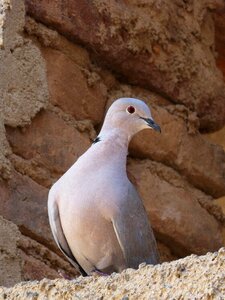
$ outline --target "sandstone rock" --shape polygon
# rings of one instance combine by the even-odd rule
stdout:
[[[0,48],[2,48],[3,44],[3,30],[6,17],[6,13],[10,8],[10,2],[6,1],[2,1],[1,3],[0,20]]]
[[[4,119],[5,124],[13,126],[23,125],[29,123],[31,119],[41,108],[45,107],[48,101],[48,90],[46,82],[45,65],[39,49],[28,39],[23,38],[22,34],[24,23],[24,2],[21,0],[13,0],[11,1],[7,1],[12,9],[6,12],[5,22],[6,22],[3,32],[3,46],[5,47],[0,50],[0,61],[1,59],[0,73],[5,75],[1,76],[0,85],[0,97],[3,102],[2,107],[3,107]]]
[[[18,282],[22,280],[22,261],[19,255],[17,246],[21,235],[16,225],[4,219],[0,215],[0,267],[1,265],[0,272],[0,286],[4,285],[5,286],[11,286]],[[0,201],[3,201],[2,195],[0,192]]]
[[[103,117],[107,91],[106,90],[101,82],[94,82],[91,85],[89,77],[87,76],[92,74],[86,69],[82,68],[67,56],[59,51],[51,49],[45,49],[43,52],[47,67],[48,84],[50,96],[50,100],[53,104],[58,106],[65,112],[73,115],[76,120],[91,119],[94,124],[100,123]]]
[[[0,44],[0,48],[3,50],[11,48],[13,49],[18,42],[21,38],[20,35],[23,29],[24,23],[24,16],[25,12],[24,1],[18,0],[20,1],[10,0],[2,0],[1,3],[1,8],[0,19],[1,21],[0,26],[0,30],[1,34],[0,35],[0,39],[1,43]]]
[[[6,157],[11,153],[9,145],[5,135],[5,128],[2,121],[1,120],[3,120],[3,115],[0,111],[0,145],[1,145],[0,150],[0,176],[1,174],[2,178],[7,179],[10,177],[12,167],[11,164],[10,160]],[[1,106],[0,108],[1,110]]]
[[[20,257],[22,258],[23,262],[23,280],[27,281],[28,280],[40,280],[46,277],[47,278],[51,279],[60,278],[60,276],[58,272],[54,269],[43,263],[40,259],[41,258],[35,258],[30,255],[26,255],[23,251],[20,251]]]
[[[225,194],[225,153],[220,146],[212,144],[207,141],[196,131],[194,133],[189,131],[190,122],[184,118],[176,115],[175,108],[171,111],[166,107],[152,107],[152,113],[155,119],[160,125],[162,129],[161,135],[154,132],[144,131],[135,136],[131,144],[130,149],[132,156],[147,157],[157,161],[159,161],[176,169],[182,174],[195,186],[216,198]]]
[[[33,39],[35,36],[35,41],[41,44],[41,48],[43,51],[45,47],[47,49],[49,48],[57,50],[64,54],[67,57],[76,64],[82,69],[87,67],[91,69],[93,63],[90,58],[89,52],[83,47],[70,41],[55,30],[48,27],[41,23],[36,22],[34,19],[26,15],[24,31]]]
[[[58,271],[60,271],[66,274],[72,278],[78,274],[73,266],[43,245],[32,239],[21,234],[16,225],[0,216],[0,233],[1,237],[0,242],[0,262],[1,266],[0,271],[0,285],[11,286],[23,280],[30,280],[41,279],[45,277],[51,279],[60,278]],[[36,217],[34,215],[29,217],[30,220]]]
[[[13,151],[20,158],[16,161],[19,168],[43,185],[49,186],[65,172],[90,145],[90,141],[88,135],[84,133],[82,134],[74,127],[70,124],[69,124],[53,112],[47,111],[41,111],[36,117],[30,125],[22,128],[23,129],[7,127],[7,137]],[[27,161],[31,163],[32,168],[30,170]],[[41,172],[42,169],[46,171]]]
[[[222,146],[225,152],[225,127],[222,128],[222,129],[216,132],[209,134],[207,134],[203,135],[203,139],[204,137],[207,141],[208,140],[214,144],[218,144]],[[215,200],[215,203],[222,209],[224,216],[225,214],[225,196],[224,196]],[[225,226],[223,229],[223,234],[224,244],[225,242]]]
[[[26,236],[21,235],[18,245],[20,256],[23,262],[22,272],[22,276],[23,280],[32,280],[46,278],[53,279],[61,277],[59,271],[63,272],[68,276],[72,278],[76,277],[78,274],[74,267],[67,261],[65,261],[65,257],[61,258],[62,254],[59,250],[60,256],[55,253],[47,247],[30,238]]]
[[[177,257],[174,253],[173,254],[170,248],[161,242],[160,243],[157,239],[157,247],[159,252],[160,258],[160,263],[172,261],[178,259],[178,255]]]
[[[9,220],[15,223],[20,229],[22,233],[31,237],[51,247],[56,248],[50,231],[47,214],[47,198],[48,190],[41,186],[36,183],[28,177],[22,175],[15,172],[12,177],[8,182],[0,181],[0,193],[1,197],[0,206],[0,215]]]
[[[225,121],[225,101],[224,92],[225,88],[221,74],[216,67],[213,50],[214,44],[214,27],[211,15],[207,9],[213,7],[206,1],[195,1],[187,3],[180,3],[172,1],[154,3],[150,2],[141,4],[137,1],[128,1],[122,3],[115,1],[94,1],[90,2],[84,1],[68,1],[62,5],[60,1],[56,0],[51,2],[32,0],[26,0],[27,12],[36,19],[48,25],[52,26],[65,35],[71,38],[80,41],[90,49],[98,59],[133,83],[152,88],[165,95],[177,103],[182,103],[197,112],[201,122],[201,129],[209,130],[221,127]]]
[[[16,49],[11,49],[11,53],[2,62],[1,58],[1,74],[5,74],[1,80],[0,85],[2,94],[3,92],[5,124],[16,127],[14,126],[29,124],[31,120],[41,108],[46,107],[48,99],[48,90],[47,86],[44,62],[39,49],[28,40],[23,40],[20,45],[15,45]]]
[[[140,99],[144,101],[151,107],[155,105],[156,106],[160,106],[165,107],[171,104],[169,100],[158,94],[154,92],[147,89],[145,89],[139,86],[130,85],[122,83],[118,81],[117,81],[111,86],[109,86],[109,90],[108,97],[109,99],[107,103],[106,108],[107,108],[107,110],[114,100],[123,97],[127,97],[136,98]],[[102,75],[102,80],[104,80],[104,78]],[[103,71],[104,73],[104,69],[99,71]]]
[[[143,200],[157,238],[168,246],[175,254],[183,256],[192,253],[203,254],[209,251],[213,251],[217,250],[223,245],[222,234],[222,227],[216,219],[200,206],[199,199],[203,198],[207,199],[207,196],[191,187],[173,170],[160,164],[148,160],[138,161],[133,160],[129,162],[128,170],[132,180],[134,181],[138,188]]]
[[[46,81],[44,61],[39,50],[30,40],[23,37],[22,33],[24,25],[24,1],[20,0],[1,0],[0,17],[0,72],[1,76],[0,83],[0,142],[1,146],[0,153],[0,173],[5,179],[9,178],[12,167],[7,157],[10,153],[10,149],[5,136],[4,123],[13,126],[23,125],[29,123],[32,117],[42,108],[46,106],[48,99],[48,91]]]
[[[225,196],[220,198],[219,198],[215,200],[215,203],[222,209],[224,216],[225,214]],[[225,225],[223,228],[223,233],[222,231],[223,235],[223,240],[225,245]]]
[[[105,107],[112,100],[124,95],[142,98],[153,107],[153,115],[162,127],[162,136],[146,131],[135,137],[130,149],[132,157],[147,159],[142,161],[130,160],[129,172],[142,194],[157,237],[162,261],[174,259],[192,252],[199,253],[218,249],[222,244],[222,228],[225,218],[221,211],[216,209],[211,198],[225,195],[224,153],[221,148],[208,142],[199,133],[199,116],[202,129],[215,129],[224,122],[224,99],[222,78],[215,65],[212,16],[206,8],[215,9],[219,0],[183,2],[175,1],[151,3],[129,0],[125,2],[107,1],[48,1],[26,0],[28,12],[41,22],[50,25],[51,29],[28,17],[24,33],[24,8],[22,0],[3,0],[0,10],[4,17],[0,21],[0,57],[1,61],[0,102],[0,213],[17,224],[22,233],[11,258],[19,254],[22,268],[18,270],[18,260],[8,260],[0,240],[0,258],[12,269],[5,269],[10,273],[15,267],[16,280],[3,278],[5,285],[24,280],[58,277],[58,269],[71,276],[76,276],[75,269],[62,258],[52,238],[48,223],[46,206],[48,187],[65,172],[88,147],[103,119]],[[217,139],[209,139],[219,145],[224,134],[222,130]],[[217,32],[217,50],[222,53],[222,43],[218,45],[218,39],[224,39]],[[29,291],[21,298],[38,297]],[[224,20],[217,18],[216,30]],[[171,105],[171,101],[185,105]],[[218,65],[222,62],[219,54]],[[129,81],[138,85],[128,85]],[[9,225],[9,238],[12,231]],[[182,272],[175,272],[179,277]],[[108,291],[112,293],[111,284]],[[59,30],[64,36],[53,29]]]
[[[99,79],[98,83],[100,87],[102,82],[107,85],[109,91],[107,107],[117,98],[124,96],[138,97],[144,100],[151,106],[154,104],[163,106],[164,108],[156,107],[153,110],[153,115],[163,128],[161,135],[149,133],[144,132],[139,134],[134,140],[131,147],[131,152],[133,156],[140,156],[149,157],[155,160],[160,161],[175,168],[185,175],[192,184],[216,197],[223,195],[225,192],[225,176],[224,165],[225,157],[223,151],[219,148],[210,144],[202,139],[198,132],[198,119],[194,113],[190,113],[184,106],[178,105],[168,105],[169,102],[161,97],[147,90],[122,84],[112,79],[112,74],[108,84],[105,80],[105,76],[110,76],[103,70],[98,68]],[[26,27],[28,32],[39,39],[43,45],[47,45],[57,51],[48,48],[43,52],[48,54],[46,59],[51,71],[49,76],[50,84],[53,80],[53,85],[51,89],[53,93],[52,101],[59,98],[61,108],[69,113],[73,113],[76,118],[84,114],[83,107],[79,105],[73,106],[79,98],[77,90],[81,96],[87,87],[85,80],[84,85],[80,84],[81,89],[78,87],[69,89],[67,93],[66,84],[68,84],[67,75],[64,76],[67,82],[65,85],[59,82],[63,82],[61,74],[62,65],[65,65],[67,72],[71,69],[77,75],[73,77],[79,77],[77,74],[82,74],[77,69],[91,68],[90,62],[82,49],[74,48],[58,34],[29,18]],[[59,67],[55,67],[57,59],[62,62]],[[92,103],[90,100],[87,105],[88,109],[92,109]],[[96,120],[95,108],[93,112],[92,120]],[[81,63],[81,65],[76,57],[75,53],[78,53]],[[88,98],[84,95],[82,99]],[[97,107],[94,100],[93,104]],[[64,48],[69,49],[66,52]],[[73,86],[73,82],[69,85]],[[67,46],[63,47],[64,43]],[[100,121],[100,114],[98,119]]]
[[[80,277],[72,281],[64,280],[50,280],[44,279],[39,282],[35,281],[26,283],[21,283],[11,288],[0,288],[0,299],[27,299],[28,297],[32,299],[45,299],[50,297],[55,300],[66,299],[64,300],[75,299],[113,299],[117,300],[122,299],[139,300],[150,299],[223,299],[225,292],[225,279],[224,275],[225,261],[225,249],[221,248],[219,252],[213,253],[208,253],[207,255],[199,257],[192,255],[183,259],[155,266],[140,266],[139,270],[128,269],[119,274],[112,274],[111,276],[103,277],[90,276],[85,278]]]
[[[27,17],[26,20],[26,30],[30,36],[37,38],[37,40],[41,45],[40,47],[46,62],[47,70],[48,84],[51,102],[59,107],[65,112],[73,116],[77,120],[90,119],[95,125],[102,121],[107,97],[107,88],[100,75],[95,71],[101,69],[92,63],[87,50],[69,41],[55,31],[37,22],[31,18]]]
[[[222,71],[225,79],[225,46],[224,48],[225,40],[224,32],[225,28],[225,10],[221,10],[214,14],[215,26],[215,49],[217,52],[217,64],[218,66]]]
[[[218,145],[218,144],[222,146],[225,152],[225,127],[222,128],[222,129],[218,131],[213,133],[207,134],[202,135],[203,137],[204,138],[212,143],[216,145]]]

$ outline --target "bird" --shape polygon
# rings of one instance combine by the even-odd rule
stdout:
[[[144,101],[134,98],[119,98],[112,103],[107,112],[99,134],[90,147],[51,187],[48,198],[48,213],[50,226],[56,243],[70,262],[82,276],[88,276],[98,272],[102,274],[120,273],[127,268],[137,269],[141,263],[154,264],[159,264],[159,255],[154,234],[138,191],[128,178],[126,168],[129,142],[136,133],[147,128],[161,132],[161,128],[152,117],[150,109]]]

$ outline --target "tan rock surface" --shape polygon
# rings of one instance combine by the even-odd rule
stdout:
[[[0,152],[0,173],[3,178],[6,179],[10,177],[12,167],[11,164],[10,160],[6,157],[11,153],[9,145],[5,135],[5,128],[3,123],[1,120],[3,119],[3,115],[0,110],[0,145],[1,143]]]
[[[2,146],[0,152],[0,169],[1,173],[4,178],[9,178],[11,169],[11,165],[6,156],[11,152],[5,137],[4,124],[14,126],[23,125],[29,123],[32,117],[42,108],[46,106],[48,99],[48,91],[46,82],[46,78],[44,62],[39,49],[32,43],[30,39],[24,38],[22,34],[25,21],[24,18],[24,4],[23,0],[2,0],[3,11],[1,7],[2,16],[0,23],[1,30],[0,67],[1,80],[0,81],[0,142]]]
[[[52,281],[45,279],[39,282],[36,281],[32,282],[18,284],[11,288],[0,288],[0,299],[50,299],[60,300],[79,299],[115,299],[113,300],[122,299],[191,299],[224,299],[225,295],[225,248],[221,248],[219,252],[213,253],[208,253],[207,255],[198,257],[193,255],[170,263],[165,263],[155,266],[142,266],[137,270],[128,269],[119,274],[113,274],[107,277],[94,277],[92,276],[84,278],[80,277],[74,280],[70,281],[60,279]]]
[[[11,286],[20,281],[25,280],[32,280],[45,278],[53,279],[61,277],[57,271],[60,271],[74,277],[77,273],[75,269],[67,262],[47,247],[36,241],[21,234],[21,233],[16,225],[0,216],[0,286]],[[27,211],[25,207],[23,211]],[[170,252],[167,250],[168,256]]]
[[[188,180],[197,187],[216,197],[223,195],[225,192],[225,155],[221,148],[211,144],[203,139],[198,131],[199,121],[195,113],[191,113],[185,106],[179,105],[168,105],[168,102],[151,92],[137,87],[121,85],[111,74],[110,79],[110,84],[107,80],[109,74],[99,67],[95,67],[96,72],[94,72],[87,53],[83,48],[79,47],[74,48],[63,38],[44,26],[37,23],[30,18],[27,19],[26,30],[30,34],[38,38],[42,45],[47,45],[51,48],[43,49],[49,70],[50,91],[52,91],[51,101],[58,103],[61,109],[74,116],[78,121],[81,117],[85,118],[90,115],[92,122],[99,122],[99,118],[102,113],[96,115],[96,110],[101,112],[105,103],[103,101],[106,90],[108,87],[108,97],[107,108],[113,100],[119,97],[124,96],[138,97],[145,100],[150,106],[155,105],[152,109],[154,117],[161,125],[163,134],[159,135],[145,131],[137,135],[134,139],[130,148],[132,156],[147,157],[159,161],[176,169],[187,177]],[[84,78],[79,75],[81,71],[77,72],[78,68],[92,75],[97,81],[98,91],[102,93],[97,104],[96,100],[90,101],[89,93],[87,88],[92,77]],[[66,63],[68,72],[74,74],[74,81],[78,80],[79,84],[71,82],[72,88],[67,91],[66,86],[60,72],[64,67]],[[96,117],[91,117],[91,112],[84,112],[82,105],[76,105],[81,101],[79,95],[81,95],[82,101],[89,104],[89,108]],[[54,64],[58,58],[61,62],[58,71]],[[54,87],[51,86],[53,81]]]
[[[48,99],[48,90],[46,82],[45,65],[39,49],[32,43],[30,39],[24,38],[22,34],[25,21],[24,18],[24,2],[21,0],[11,0],[10,5],[11,9],[9,8],[6,13],[3,35],[3,47],[0,51],[1,68],[0,71],[3,75],[0,82],[1,100],[3,103],[4,123],[13,126],[23,125],[29,123],[32,117],[42,108],[46,106]]]
[[[151,221],[156,237],[169,247],[177,256],[183,256],[192,253],[200,254],[219,249],[223,245],[222,232],[222,226],[214,216],[209,214],[201,205],[201,200],[212,202],[205,194],[192,187],[174,170],[158,163],[152,162],[148,160],[138,161],[130,160],[128,167],[129,174],[132,180],[138,188],[146,209]]]
[[[39,241],[44,242],[49,246],[54,245],[48,222],[47,215],[47,209],[46,202],[48,190],[38,184],[28,177],[15,172],[12,177],[8,182],[0,181],[0,193],[1,197],[0,206],[0,214],[5,218],[12,221],[19,226],[20,230],[26,235],[30,235]]]
[[[22,280],[22,260],[19,255],[18,246],[19,239],[22,237],[16,225],[4,219],[0,215],[0,286],[11,286],[18,282]],[[2,201],[1,196],[0,199]]]
[[[47,245],[47,247],[31,238],[27,237],[22,234],[18,242],[18,252],[22,261],[21,280],[40,280],[43,278],[55,279],[56,278],[61,278],[59,271],[73,277],[77,276],[78,274],[74,268],[74,267],[69,264],[69,262],[64,260],[64,256],[63,259],[60,250],[57,254],[50,249],[49,248],[50,245]]]
[[[224,81],[225,79],[225,46],[224,48],[225,42],[225,37],[224,33],[225,29],[225,9],[220,9],[214,14],[215,26],[215,43],[217,54],[217,64],[223,73],[224,77]],[[207,139],[209,139],[212,143],[216,144],[220,144],[223,148],[225,151],[225,127],[222,128],[222,129],[214,133],[207,135]],[[219,198],[215,201],[222,209],[225,214],[225,196]],[[225,240],[225,228],[223,232],[224,242]]]
[[[225,216],[212,199],[225,195],[225,156],[218,139],[212,143],[199,134],[199,121],[203,127],[207,116],[209,127],[219,126],[223,118],[223,100],[219,100],[223,86],[220,73],[215,66],[212,17],[207,7],[214,9],[220,1],[194,1],[183,4],[168,0],[161,11],[162,0],[158,2],[159,8],[151,1],[108,2],[104,1],[45,1],[27,0],[28,6],[32,4],[39,23],[30,17],[24,18],[23,0],[4,0],[0,10],[3,16],[0,20],[0,38],[2,42],[0,72],[0,161],[0,214],[14,222],[22,233],[18,246],[18,252],[22,261],[21,280],[59,277],[58,269],[74,277],[76,271],[66,262],[57,249],[49,229],[46,207],[48,188],[89,146],[98,133],[107,107],[111,101],[122,96],[136,97],[145,100],[152,108],[153,116],[162,127],[162,135],[156,135],[152,132],[144,131],[135,137],[130,148],[129,175],[136,183],[142,195],[155,231],[162,261],[169,261],[193,252],[201,254],[216,250],[222,246],[222,233],[225,223]],[[63,36],[55,30],[63,31],[68,23],[72,22],[71,32]],[[81,2],[83,9],[79,19],[73,9]],[[91,11],[98,14],[95,21],[85,19]],[[83,39],[69,40],[76,29]],[[50,8],[46,15],[41,8]],[[45,26],[46,21],[51,23],[51,29]],[[131,23],[136,14],[137,20],[135,24]],[[178,14],[170,14],[176,9]],[[112,35],[108,40],[107,34]]]
[[[225,41],[225,37],[224,33],[225,27],[225,9],[218,10],[214,15],[215,25],[215,43],[217,54],[217,64],[222,71],[225,78],[225,46],[224,48]]]
[[[85,74],[86,69],[82,70],[82,68],[67,56],[60,51],[49,49],[43,51],[47,66],[48,85],[50,96],[50,101],[55,105],[61,108],[65,112],[71,114],[76,120],[91,119],[94,124],[100,123],[104,115],[104,111],[106,100],[106,88],[102,92],[103,86],[99,80],[91,86],[89,82],[87,74]]]
[[[174,168],[182,174],[196,187],[201,189],[215,197],[218,197],[225,194],[225,153],[221,147],[212,144],[202,138],[198,131],[194,130],[191,123],[188,118],[177,116],[176,109],[175,107],[171,112],[168,108],[157,107],[153,107],[152,111],[155,119],[161,125],[162,131],[161,135],[157,135],[156,133],[143,131],[136,136],[133,140],[130,147],[132,156],[147,157],[154,160],[159,161]],[[182,106],[181,108],[181,115],[182,113]]]
[[[65,121],[56,114],[49,111],[42,111],[34,118],[31,125],[22,128],[17,128],[7,127],[7,137],[10,145],[15,155],[13,159],[20,170],[24,168],[24,172],[31,176],[38,182],[46,186],[49,186],[74,163],[77,158],[90,146],[90,140],[88,134],[82,133],[72,126],[69,126],[66,121]],[[17,160],[16,156],[20,157]],[[23,166],[22,161],[25,161]],[[44,169],[44,171],[39,171]]]
[[[225,108],[224,85],[221,73],[217,70],[214,58],[214,26],[209,9],[217,8],[206,1],[194,1],[186,3],[173,1],[162,1],[158,2],[146,1],[142,2],[130,1],[125,2],[97,0],[90,2],[79,0],[71,0],[64,4],[59,0],[48,2],[41,0],[26,0],[28,13],[38,20],[55,28],[66,36],[79,41],[91,50],[101,61],[131,82],[143,86],[147,86],[170,98],[175,102],[184,104],[196,112],[200,118],[202,128],[209,130],[221,127],[225,121]]]
[[[204,138],[208,140],[212,143],[214,144],[218,144],[222,146],[225,152],[225,127],[222,128],[222,129],[216,132],[210,134],[204,135]],[[215,199],[215,203],[220,207],[221,207],[224,214],[225,216],[225,196]],[[223,234],[224,244],[225,242],[225,227],[223,230]],[[224,65],[225,63],[225,55],[224,57]],[[225,22],[223,28],[225,29]]]

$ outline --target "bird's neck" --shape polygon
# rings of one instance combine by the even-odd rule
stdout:
[[[98,141],[93,146],[97,148],[100,153],[101,151],[103,156],[107,159],[113,162],[114,163],[118,163],[126,167],[126,163],[128,150],[129,141],[129,137],[125,132],[120,129],[112,129],[108,130],[103,128],[99,134],[98,137]]]
[[[108,129],[110,130],[106,129],[103,128],[100,132],[98,136],[100,140],[101,141],[102,141],[106,144],[114,144],[118,147],[127,151],[130,139],[127,133],[121,129],[120,128]]]

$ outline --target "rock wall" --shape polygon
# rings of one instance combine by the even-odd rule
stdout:
[[[119,2],[114,0],[109,3],[105,0],[86,1],[80,0],[75,1],[69,0],[66,4],[61,1],[52,1],[47,3],[43,0],[26,0],[28,13],[36,19],[55,28],[60,32],[70,38],[80,42],[94,52],[96,57],[130,82],[155,90],[160,94],[165,96],[174,102],[183,104],[195,111],[199,117],[201,128],[210,129],[222,126],[225,120],[225,108],[224,85],[221,74],[216,67],[214,57],[214,35],[212,17],[209,10],[218,7],[222,1],[181,1],[137,1],[131,0]]]
[[[0,94],[0,208],[0,215],[13,222],[20,233],[16,246],[21,260],[20,279],[57,278],[59,269],[74,277],[75,271],[60,254],[52,238],[48,223],[46,206],[48,189],[75,161],[91,144],[99,131],[106,110],[112,101],[121,96],[137,97],[146,101],[152,108],[152,114],[162,128],[162,135],[143,131],[134,138],[129,148],[128,175],[137,186],[142,197],[157,239],[162,261],[169,261],[192,253],[199,254],[218,250],[224,243],[225,215],[214,200],[225,196],[225,154],[220,137],[212,144],[214,134],[202,135],[202,131],[213,131],[225,124],[225,87],[221,71],[217,68],[215,56],[213,10],[220,7],[221,2],[199,1],[159,1],[157,6],[154,1],[129,1],[123,2],[89,1],[44,1],[26,0],[26,18],[23,0],[2,0],[0,6],[0,61]],[[9,286],[13,282],[1,281]]]
[[[192,255],[183,259],[155,266],[141,264],[138,270],[127,269],[120,274],[115,273],[107,277],[103,276],[99,277],[90,276],[85,278],[81,277],[71,281],[61,279],[53,280],[44,279],[39,282],[35,282],[21,283],[12,288],[0,288],[0,299],[46,299],[46,298],[58,300],[63,299],[67,300],[74,299],[94,299],[133,300],[140,299],[140,300],[151,299],[224,299],[225,291],[225,277],[224,273],[225,263],[225,247],[218,252],[214,253],[208,253],[207,255],[199,257]]]
[[[0,273],[0,286],[10,286],[22,280],[22,260],[19,254],[18,245],[19,240],[21,235],[16,225],[4,219],[0,215],[0,266],[1,264]]]

